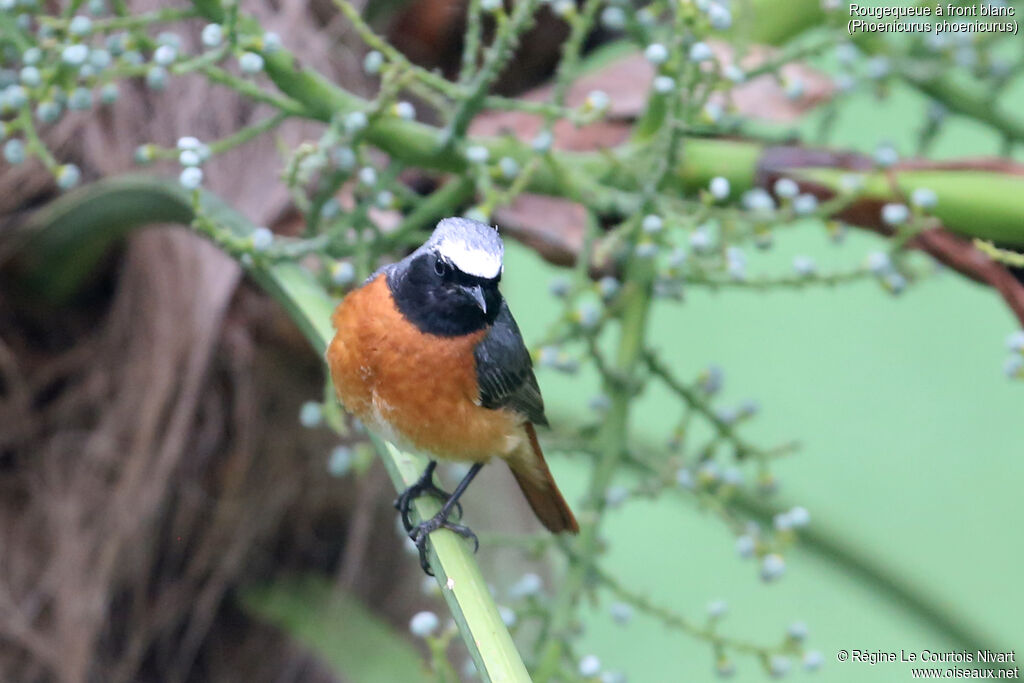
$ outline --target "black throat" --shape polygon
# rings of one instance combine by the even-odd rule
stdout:
[[[484,329],[493,323],[501,307],[502,299],[496,279],[491,280],[475,277],[456,271],[440,276],[435,270],[435,257],[430,254],[422,254],[404,266],[391,269],[387,274],[387,282],[396,306],[403,316],[424,333],[440,336],[462,336]],[[479,286],[483,293],[487,309],[486,314],[461,288]]]

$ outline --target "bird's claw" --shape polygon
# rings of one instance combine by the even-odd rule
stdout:
[[[411,534],[414,527],[411,519],[412,505],[417,498],[426,494],[445,502],[451,497],[450,493],[442,489],[433,482],[432,473],[426,474],[401,493],[394,503],[394,507],[399,511],[402,522],[406,532]],[[461,503],[455,502],[455,511],[460,519],[463,512]]]
[[[449,522],[442,512],[429,519],[417,525],[409,531],[409,536],[413,541],[418,549],[421,567],[428,575],[433,576],[434,574],[430,567],[427,557],[426,546],[429,535],[434,531],[441,528],[447,529],[464,538],[472,540],[474,544],[474,554],[479,550],[479,540],[475,533],[467,526],[451,522]]]

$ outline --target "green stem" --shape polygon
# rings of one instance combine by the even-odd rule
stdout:
[[[627,378],[626,382],[606,382],[606,392],[610,397],[610,406],[597,443],[601,444],[601,454],[591,476],[586,499],[581,515],[581,531],[573,553],[576,557],[595,558],[598,550],[601,513],[605,505],[606,491],[627,450],[630,405],[632,396],[631,381],[643,360],[643,347],[651,298],[650,287],[653,280],[652,263],[634,259],[629,268],[629,276],[625,279],[624,308],[614,370],[616,376]],[[538,683],[544,683],[557,675],[562,663],[565,639],[570,627],[575,606],[588,581],[589,569],[585,562],[573,561],[555,599],[550,618],[540,638],[543,643],[535,678]]]

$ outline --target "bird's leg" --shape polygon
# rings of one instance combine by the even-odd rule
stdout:
[[[446,501],[439,512],[431,518],[419,524],[409,532],[410,537],[415,543],[419,551],[421,567],[429,575],[433,575],[426,554],[426,543],[430,533],[440,528],[445,528],[465,538],[471,539],[474,543],[474,553],[479,547],[479,542],[476,535],[466,526],[449,522],[448,518],[453,510],[460,505],[458,500],[482,467],[483,463],[475,463]]]
[[[435,485],[433,479],[433,474],[437,465],[436,461],[430,460],[424,472],[418,480],[399,495],[394,504],[395,508],[399,511],[403,525],[407,533],[412,531],[413,525],[410,516],[413,501],[421,495],[428,494],[446,502],[452,495]],[[460,518],[462,514],[461,504],[457,504],[457,511]]]

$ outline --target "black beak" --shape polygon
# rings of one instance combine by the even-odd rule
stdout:
[[[474,301],[486,316],[487,311],[487,307],[483,291],[480,285],[473,285],[471,286],[464,286],[463,289]]]

